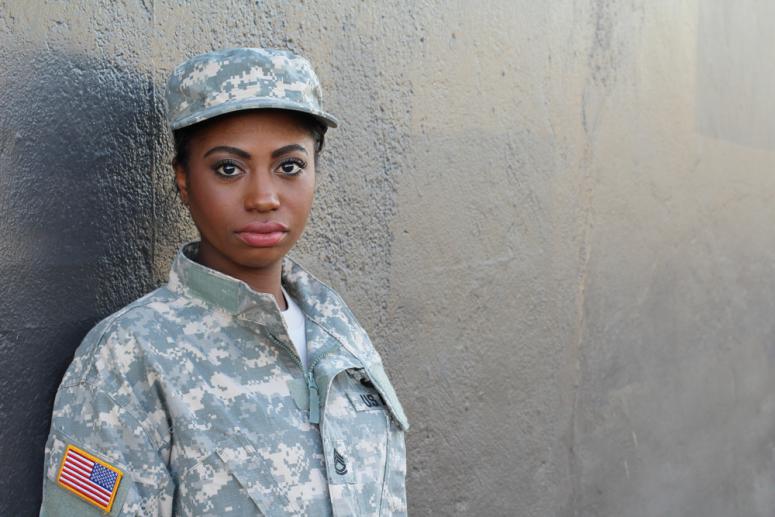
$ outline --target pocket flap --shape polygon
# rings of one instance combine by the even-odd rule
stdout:
[[[268,517],[298,514],[299,510],[289,500],[286,493],[288,487],[283,485],[282,480],[275,479],[272,473],[271,466],[243,436],[230,436],[216,447],[216,453],[228,467],[232,474],[262,512]]]
[[[399,401],[391,382],[389,380],[382,364],[378,363],[373,363],[366,368],[366,372],[377,390],[384,399],[394,419],[403,431],[409,430],[409,423],[402,406]]]

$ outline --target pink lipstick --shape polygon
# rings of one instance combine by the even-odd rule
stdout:
[[[236,233],[239,239],[249,246],[261,248],[274,246],[282,240],[288,232],[287,226],[281,223],[273,221],[257,222],[251,223],[237,230]]]

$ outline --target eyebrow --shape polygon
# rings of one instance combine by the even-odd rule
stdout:
[[[303,152],[307,155],[307,151],[305,147],[299,144],[291,144],[279,148],[275,150],[271,153],[271,158],[276,158],[282,155],[292,151],[298,151]]]
[[[206,157],[217,152],[225,152],[233,154],[245,159],[250,159],[251,155],[242,149],[230,146],[217,146],[208,150],[203,156]],[[290,144],[274,150],[271,154],[271,158],[276,158],[292,151],[299,151],[308,154],[306,148],[299,144]]]
[[[208,150],[204,155],[204,158],[216,152],[225,152],[233,154],[238,156],[244,159],[248,159],[252,156],[244,150],[235,147],[227,146],[217,146]]]

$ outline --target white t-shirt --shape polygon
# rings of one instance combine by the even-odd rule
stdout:
[[[282,289],[287,305],[287,309],[281,313],[289,333],[289,336],[297,351],[305,370],[307,369],[308,365],[306,340],[305,325],[305,318],[301,310],[284,288]]]

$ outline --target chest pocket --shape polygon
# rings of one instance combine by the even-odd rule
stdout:
[[[351,369],[337,375],[332,382],[326,404],[321,430],[323,439],[329,488],[335,515],[387,515],[402,512],[384,511],[386,499],[405,501],[403,490],[405,471],[405,457],[403,431],[398,415],[403,418],[403,412],[397,400],[392,400],[383,386],[376,383],[378,376],[372,376],[369,369]],[[397,486],[400,493],[394,493]]]
[[[185,515],[235,515],[256,516],[256,506],[261,514],[269,517],[276,516],[295,515],[300,513],[299,509],[292,503],[287,493],[287,487],[279,483],[272,475],[271,465],[255,449],[245,438],[239,435],[232,435],[222,440],[207,457],[181,475],[179,486],[179,512]]]

